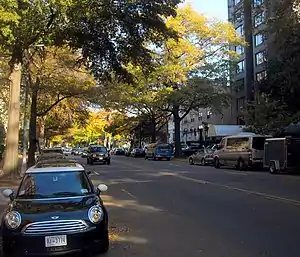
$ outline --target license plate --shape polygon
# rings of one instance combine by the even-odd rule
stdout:
[[[47,247],[51,247],[66,246],[67,244],[67,236],[65,235],[61,235],[57,236],[46,236],[45,239],[45,246]]]
[[[99,157],[99,160],[103,160],[103,157]]]

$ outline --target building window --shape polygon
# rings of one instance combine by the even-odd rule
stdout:
[[[242,46],[236,46],[235,49],[236,53],[240,55],[243,54],[244,54],[244,47]]]
[[[240,0],[233,0],[233,4],[236,5],[240,3],[242,1]]]
[[[244,65],[245,63],[243,59],[242,61],[241,61],[237,63],[236,72],[238,74],[243,72],[244,70]]]
[[[244,85],[245,87],[244,83],[245,83],[244,79],[240,79],[242,80],[237,80],[234,85],[235,91],[238,92],[244,91]]]
[[[195,122],[195,118],[193,116],[191,119],[191,122]]]
[[[237,27],[236,30],[237,35],[242,36],[244,35],[244,29],[242,24],[241,26]]]
[[[256,66],[263,64],[265,61],[266,63],[266,52],[264,51],[260,51],[262,52],[257,52],[259,53],[255,54],[255,62]]]
[[[259,7],[263,4],[264,0],[253,0],[253,6],[254,8],[258,8]]]
[[[263,44],[264,40],[264,35],[261,33],[257,33],[254,37],[254,42],[256,47],[262,44]]]
[[[263,22],[264,24],[265,18],[265,14],[263,11],[261,12],[256,15],[255,14],[254,21],[254,26],[257,27],[261,25]]]
[[[242,110],[244,108],[245,102],[245,98],[243,97],[238,99],[237,100],[236,104],[237,110],[238,112]]]
[[[258,81],[259,82],[267,77],[267,72],[265,71],[261,71],[263,72],[256,73],[256,81]]]
[[[236,11],[235,10],[234,17],[234,22],[238,22],[244,19],[244,16],[243,9],[241,8],[239,9]]]

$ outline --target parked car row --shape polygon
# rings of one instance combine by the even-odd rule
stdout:
[[[9,201],[8,205],[3,214],[1,221],[2,252],[4,256],[15,256],[32,255],[36,256],[53,255],[60,255],[85,251],[89,252],[102,253],[108,251],[109,247],[108,218],[108,214],[101,198],[101,193],[107,190],[107,186],[103,184],[94,187],[88,173],[81,164],[77,163],[73,160],[68,160],[65,155],[56,148],[43,150],[37,160],[36,165],[28,169],[22,179],[17,191],[10,189],[5,189],[2,193]]]
[[[286,171],[290,172],[299,171],[300,167],[299,151],[300,147],[300,138],[287,137],[277,138],[273,138],[270,136],[258,135],[251,133],[242,133],[237,135],[225,137],[222,140],[216,147],[208,149],[207,148],[201,149],[189,157],[189,164],[200,164],[202,165],[213,164],[215,168],[220,168],[224,166],[230,167],[234,167],[239,170],[244,170],[250,168],[268,169],[270,173],[274,174],[279,172]]]

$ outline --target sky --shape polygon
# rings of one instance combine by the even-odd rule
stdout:
[[[216,18],[220,20],[227,20],[228,15],[227,12],[227,0],[189,0],[185,1],[191,3],[194,8],[200,13],[202,13],[210,17],[212,17]]]

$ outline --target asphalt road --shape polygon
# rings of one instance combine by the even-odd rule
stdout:
[[[105,256],[178,257],[191,257],[195,256],[214,257],[300,257],[300,251],[298,243],[300,236],[300,176],[280,175],[258,172],[243,172],[225,169],[216,170],[212,167],[190,166],[185,163],[173,161],[155,161],[118,156],[113,156],[112,165],[86,165],[87,169],[92,171],[92,179],[95,184],[106,183],[109,187],[108,192],[103,196],[105,203],[109,210],[111,231],[112,246],[110,252]],[[78,160],[85,163],[84,158]]]
[[[300,251],[298,243],[300,236],[300,176],[280,175],[272,175],[260,172],[243,172],[226,169],[217,170],[212,167],[190,166],[185,163],[174,161],[155,161],[118,156],[112,156],[112,165],[85,165],[87,169],[92,171],[91,177],[95,185],[102,183],[108,184],[108,191],[102,195],[109,212],[110,222],[111,250],[104,256],[111,257],[190,257],[196,256],[215,257],[300,257]],[[78,161],[85,164],[85,159],[77,157]]]

